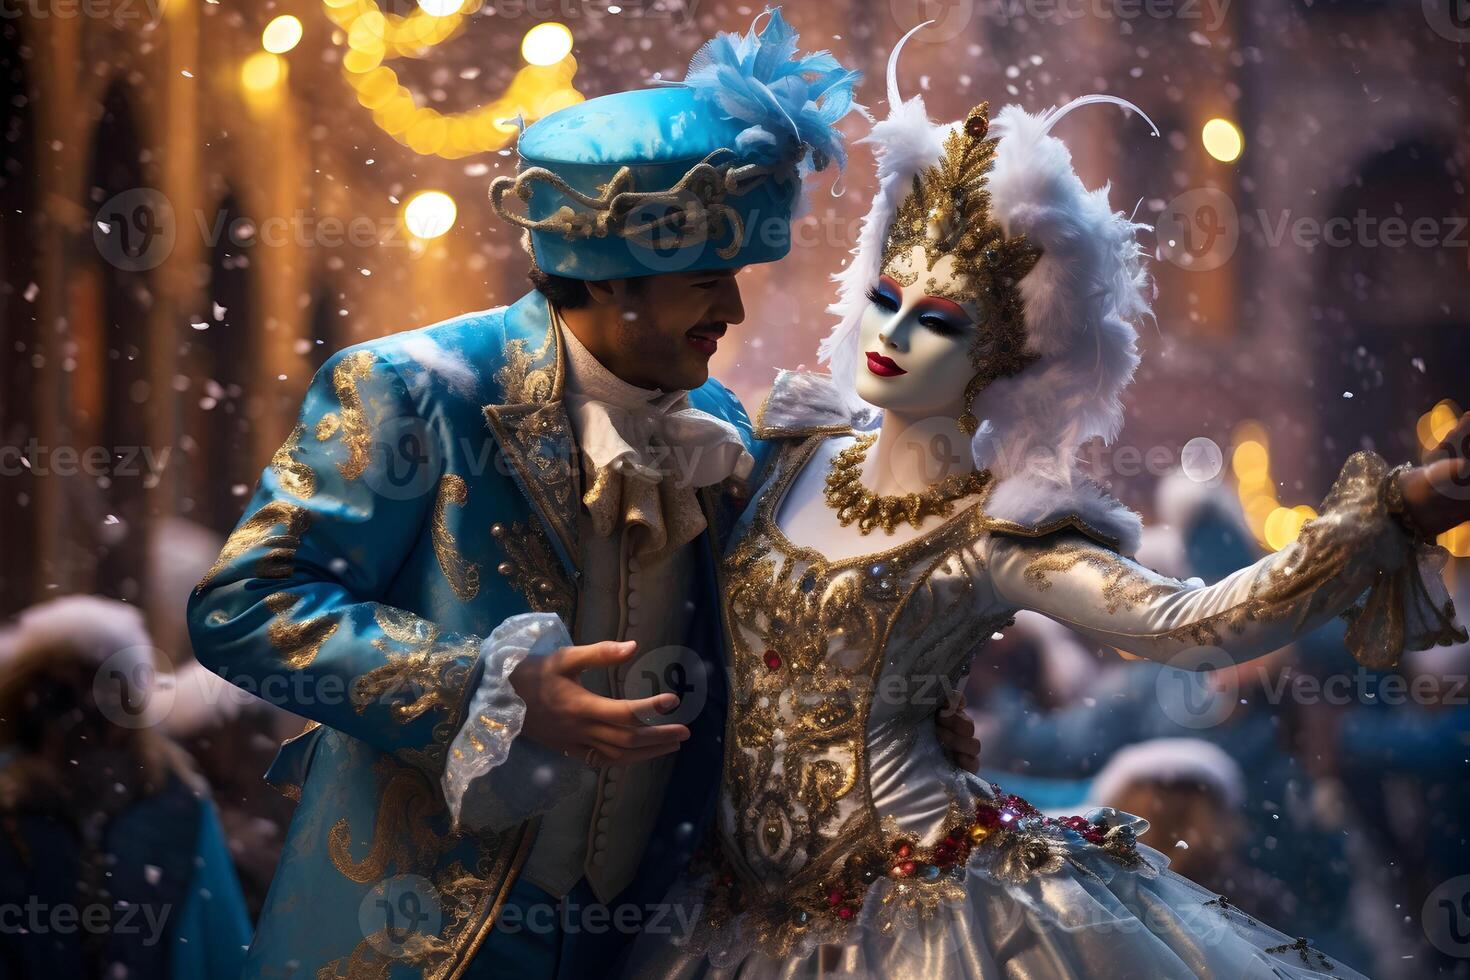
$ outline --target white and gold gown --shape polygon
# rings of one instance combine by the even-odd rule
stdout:
[[[1213,586],[1199,587],[1161,576],[1120,555],[1095,505],[1019,521],[996,514],[990,489],[959,503],[955,513],[887,549],[840,559],[826,557],[887,544],[881,532],[819,550],[795,544],[781,517],[788,496],[819,494],[832,455],[853,443],[853,433],[811,397],[816,376],[783,375],[761,415],[765,433],[784,437],[769,477],[747,510],[724,568],[727,621],[733,655],[724,776],[713,851],[670,895],[675,908],[699,910],[688,933],[645,933],[629,970],[636,977],[741,977],[856,976],[890,978],[1308,977],[1357,975],[1309,944],[1255,921],[1228,901],[1167,870],[1167,858],[1135,840],[1145,822],[1110,808],[1055,819],[950,764],[937,741],[933,715],[989,640],[1020,608],[1042,612],[1102,642],[1159,660],[1205,645],[1241,658],[1273,649],[1358,603],[1355,633],[1374,646],[1368,660],[1462,636],[1437,573],[1443,554],[1415,543],[1385,509],[1379,492],[1388,468],[1371,454],[1353,456],[1317,518],[1294,544]]]

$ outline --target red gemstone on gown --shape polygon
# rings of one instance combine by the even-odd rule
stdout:
[[[782,659],[778,652],[773,649],[769,649],[765,651],[763,659],[765,665],[772,670],[778,670],[782,665]]]
[[[837,914],[841,919],[846,920],[851,918],[853,913],[852,908],[844,906],[838,910]]]

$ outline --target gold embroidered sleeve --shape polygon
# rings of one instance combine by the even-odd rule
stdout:
[[[428,527],[446,600],[469,601],[481,585],[479,565],[463,557],[444,517],[467,501],[465,481],[447,472],[435,485],[398,480],[386,447],[402,435],[421,441],[434,438],[397,370],[378,353],[364,348],[337,355],[320,371],[307,392],[297,424],[265,470],[240,523],[191,599],[189,618],[194,649],[203,665],[260,697],[438,774],[475,683],[480,641],[374,600],[384,595]]]
[[[1377,667],[1395,664],[1402,652],[1465,639],[1438,573],[1445,559],[1442,549],[1415,543],[1387,512],[1382,497],[1389,468],[1373,453],[1358,453],[1349,459],[1316,519],[1305,524],[1296,542],[1208,587],[1164,577],[1107,548],[1071,534],[1032,541],[996,538],[990,542],[988,564],[997,594],[1016,607],[1034,610],[1068,625],[1098,641],[1138,655],[1183,666],[1220,665],[1201,651],[1218,648],[1237,661],[1273,651],[1340,614],[1349,618],[1348,646],[1361,663]]]

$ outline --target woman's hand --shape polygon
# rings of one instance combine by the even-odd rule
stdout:
[[[945,749],[954,765],[972,773],[979,773],[979,757],[982,745],[979,739],[974,737],[975,725],[967,714],[964,696],[961,692],[949,705],[940,711],[936,717],[936,732],[939,742]]]
[[[1458,421],[1455,427],[1441,443],[1426,456],[1424,464],[1402,472],[1398,477],[1406,516],[1423,536],[1430,539],[1470,519],[1470,412],[1466,412]]]

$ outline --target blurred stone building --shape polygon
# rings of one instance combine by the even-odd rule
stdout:
[[[483,191],[491,177],[514,166],[507,116],[532,118],[569,100],[637,85],[656,72],[677,79],[700,40],[716,29],[744,29],[760,8],[725,2],[474,0],[460,13],[446,0],[378,7],[373,0],[0,0],[0,146],[0,364],[0,557],[0,615],[52,593],[93,590],[142,603],[158,618],[174,615],[184,596],[156,587],[178,517],[221,535],[233,525],[257,474],[291,428],[297,403],[316,365],[339,346],[512,300],[525,288],[517,237],[492,219]],[[806,48],[827,47],[866,70],[865,101],[883,114],[882,68],[894,40],[927,15],[940,21],[911,45],[900,72],[904,93],[924,92],[933,116],[958,119],[977,100],[1038,109],[1099,90],[1141,105],[1163,133],[1111,107],[1087,108],[1060,126],[1089,184],[1113,181],[1113,203],[1172,230],[1157,268],[1158,320],[1143,330],[1145,365],[1131,397],[1123,446],[1172,452],[1197,435],[1229,448],[1239,422],[1252,418],[1270,435],[1272,474],[1284,503],[1317,502],[1346,451],[1370,443],[1399,458],[1416,449],[1415,421],[1446,397],[1470,407],[1466,376],[1470,299],[1465,163],[1470,157],[1470,31],[1428,21],[1418,2],[1156,4],[803,0],[786,4]],[[838,196],[819,184],[789,260],[745,273],[748,317],[722,348],[715,370],[755,406],[775,367],[811,364],[833,292],[826,278],[844,262],[872,190],[871,159],[859,146]],[[1300,244],[1298,231],[1360,214],[1431,221],[1427,244],[1388,246],[1352,231],[1343,244]],[[1127,501],[1142,507],[1154,479],[1137,464],[1102,453],[1103,470]],[[1222,163],[1200,138],[1212,117],[1244,134],[1240,159]],[[536,46],[527,34],[544,22],[565,24],[576,46],[561,58],[555,31]],[[440,191],[458,207],[452,221],[442,197],[427,200],[413,235],[405,207],[423,191]]]

